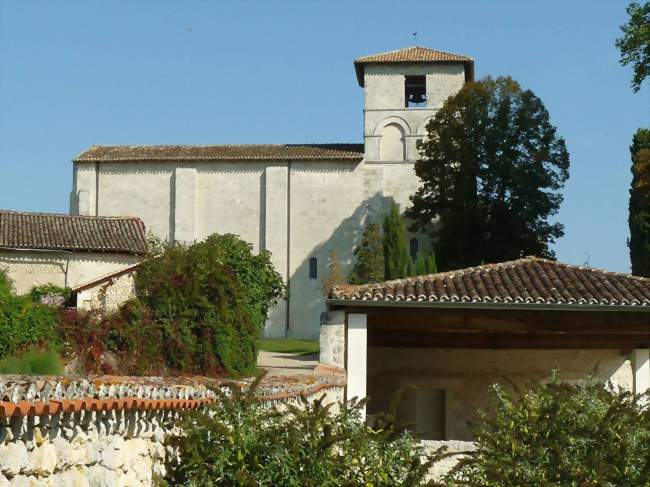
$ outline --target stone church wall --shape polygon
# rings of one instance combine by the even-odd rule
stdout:
[[[87,200],[97,200],[100,216],[138,216],[144,221],[147,230],[161,238],[187,241],[200,240],[215,232],[237,234],[252,245],[254,251],[270,250],[275,267],[289,284],[290,295],[289,304],[283,300],[271,311],[265,331],[265,336],[316,338],[319,332],[320,315],[325,309],[325,298],[321,289],[322,278],[326,275],[329,250],[335,249],[346,274],[353,266],[353,250],[360,237],[367,219],[380,221],[392,201],[396,201],[403,211],[409,204],[408,197],[415,192],[419,184],[411,163],[360,163],[339,161],[323,162],[220,162],[182,163],[169,162],[149,163],[135,162],[101,163],[95,178],[88,176],[88,168],[97,168],[93,163],[76,163],[77,183],[90,184],[85,188],[76,186],[75,195],[87,190]],[[317,260],[318,279],[309,278],[309,261],[312,257]],[[95,183],[100,192],[93,193]]]

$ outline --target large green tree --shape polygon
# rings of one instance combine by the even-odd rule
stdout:
[[[390,211],[384,220],[383,227],[383,242],[385,262],[385,279],[397,279],[407,277],[414,274],[413,263],[407,247],[407,239],[406,226],[404,220],[400,214],[397,204],[392,203]]]
[[[633,274],[650,278],[650,129],[639,129],[634,135],[630,149],[632,161],[632,171],[633,177],[630,190],[629,215],[630,241],[629,239],[630,256]]]
[[[385,279],[385,272],[384,251],[380,226],[376,223],[370,222],[365,227],[362,236],[360,244],[355,248],[354,253],[356,260],[353,268],[349,277],[350,284],[362,284],[380,282]]]
[[[415,170],[421,181],[421,187],[411,199],[413,205],[406,213],[414,222],[414,229],[429,232],[435,242],[439,270],[445,270],[511,259],[531,254],[553,258],[549,245],[563,235],[563,225],[548,220],[558,211],[563,196],[559,193],[568,177],[569,157],[564,140],[558,136],[543,102],[531,90],[525,90],[510,77],[488,78],[467,84],[454,96],[449,98],[427,126],[427,138],[418,144],[422,157],[415,165]]]
[[[628,22],[621,26],[622,37],[616,40],[616,45],[621,54],[620,61],[622,65],[632,64],[633,72],[632,87],[635,92],[639,91],[643,82],[650,74],[650,2],[646,2],[641,5],[633,1],[627,8],[627,12],[629,16]]]

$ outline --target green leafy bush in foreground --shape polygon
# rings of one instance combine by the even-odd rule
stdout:
[[[19,296],[14,293],[11,282],[4,271],[0,270],[0,357],[12,355],[37,345],[45,344],[51,348],[57,348],[59,343],[57,328],[57,309],[33,301],[29,295]]]
[[[46,351],[31,350],[21,355],[6,357],[0,361],[0,374],[40,375],[62,375],[64,366],[61,358],[58,353],[52,350]]]
[[[461,462],[446,484],[451,486],[494,487],[525,486],[548,487],[552,486],[573,487],[650,487],[650,408],[641,406],[643,399],[628,392],[618,392],[601,384],[571,385],[553,380],[545,385],[539,385],[517,397],[500,386],[492,386],[491,395],[493,408],[491,414],[483,414],[481,425],[475,433],[478,444],[478,452]]]
[[[360,403],[355,402],[340,406],[340,410],[335,411],[320,399],[312,400],[303,399],[300,403],[280,406],[258,402],[253,386],[246,394],[235,388],[230,395],[223,394],[214,405],[202,411],[188,413],[182,424],[183,435],[172,438],[171,443],[179,451],[179,461],[169,461],[167,467],[169,485],[198,486],[279,486],[288,487],[422,485],[431,464],[444,454],[429,456],[412,436],[395,428],[390,414],[378,417],[375,428],[367,426],[359,420]]]
[[[223,370],[233,373],[252,373],[255,369],[258,341],[269,308],[284,290],[281,276],[274,269],[268,252],[253,254],[251,246],[236,236],[213,234],[203,241],[189,245],[178,243],[164,246],[143,262],[135,276],[137,300],[146,308],[148,315],[146,328],[159,343],[160,357],[169,368],[175,371],[210,374]]]

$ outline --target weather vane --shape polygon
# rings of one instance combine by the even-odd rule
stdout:
[[[413,32],[412,35],[414,39],[414,41],[417,45],[417,37],[418,33],[417,32]]]

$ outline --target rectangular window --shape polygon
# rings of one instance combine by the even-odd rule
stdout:
[[[317,258],[313,257],[309,259],[309,278],[312,279],[317,279],[318,277],[317,264]]]
[[[407,108],[412,107],[426,107],[426,76],[422,75],[407,75],[405,78],[405,105]]]

